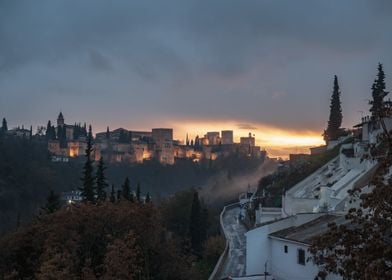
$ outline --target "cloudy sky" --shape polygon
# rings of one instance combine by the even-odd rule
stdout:
[[[282,150],[299,146],[317,144],[328,117],[333,75],[338,75],[341,87],[344,124],[347,128],[359,120],[362,111],[366,114],[371,84],[375,77],[378,62],[383,62],[387,76],[387,87],[392,88],[392,0],[333,0],[327,1],[233,0],[211,1],[198,0],[160,1],[49,0],[29,1],[12,1],[0,0],[0,117],[7,117],[10,126],[46,124],[48,119],[54,120],[61,109],[67,122],[84,121],[91,123],[96,130],[119,127],[138,129],[167,126],[174,127],[176,137],[184,139],[186,131],[194,136],[207,130],[234,129],[238,137],[251,130],[265,147],[280,146]]]

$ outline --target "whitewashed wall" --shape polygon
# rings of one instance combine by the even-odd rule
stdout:
[[[246,275],[260,274],[264,273],[265,268],[264,267],[266,261],[268,261],[267,266],[267,270],[271,271],[272,266],[271,259],[271,245],[270,238],[267,236],[271,233],[293,226],[298,226],[308,222],[317,218],[324,214],[318,213],[310,213],[308,214],[300,214],[283,219],[279,221],[268,224],[247,232],[246,235]]]

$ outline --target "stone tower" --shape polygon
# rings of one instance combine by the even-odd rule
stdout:
[[[63,125],[64,127],[64,118],[62,112],[60,112],[58,117],[57,120],[57,125],[62,127]]]

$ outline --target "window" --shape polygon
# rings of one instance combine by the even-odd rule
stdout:
[[[298,249],[298,264],[305,265],[305,250],[301,249]]]
[[[284,245],[284,253],[288,253],[288,246],[286,245]]]

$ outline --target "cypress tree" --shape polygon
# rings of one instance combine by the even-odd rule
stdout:
[[[105,164],[104,166],[103,158],[101,157],[98,163],[96,175],[96,188],[97,200],[100,201],[105,201],[106,199],[106,191],[105,191],[108,186],[106,178],[104,172],[106,169]]]
[[[135,202],[135,196],[134,192],[131,191],[129,201],[131,202]]]
[[[140,183],[138,181],[136,191],[136,201],[138,202],[142,201],[140,199],[141,191],[140,187]]]
[[[59,209],[60,207],[60,200],[59,195],[58,195],[52,190],[51,190],[46,200],[46,203],[44,207],[42,207],[42,211],[43,210],[45,214],[49,214],[53,213]]]
[[[51,134],[50,132],[51,138],[51,140],[56,140],[56,130],[54,125],[52,125],[51,130]]]
[[[340,97],[340,92],[339,88],[338,79],[336,75],[334,77],[334,83],[332,97],[331,96],[330,112],[328,124],[326,131],[324,133],[324,138],[326,142],[333,140],[337,140],[339,138],[341,123],[342,125],[342,117],[343,119],[342,113]]]
[[[8,131],[8,127],[7,122],[5,118],[3,118],[2,123],[2,131],[4,132]]]
[[[384,99],[387,95],[389,93],[385,91],[386,86],[385,83],[385,74],[383,70],[383,66],[380,62],[378,65],[378,71],[377,78],[374,82],[372,86],[372,100],[368,102],[371,106],[370,111],[372,113],[372,117],[374,118],[378,118],[383,117],[384,107],[385,109]]]
[[[122,197],[127,200],[129,201],[131,200],[130,191],[130,182],[128,177],[126,177],[126,178],[123,185],[122,186]]]
[[[145,200],[145,203],[150,203],[151,202],[151,198],[149,192],[147,192]]]
[[[83,168],[82,186],[81,190],[84,203],[85,202],[94,202],[95,200],[95,191],[93,171],[93,167],[92,154],[93,150],[92,143],[92,133],[91,124],[89,127],[89,132],[87,140],[86,157],[86,161]]]
[[[391,149],[392,147],[392,141],[390,133],[386,125],[384,118],[391,115],[392,109],[392,103],[390,100],[386,101],[383,99],[390,93],[384,90],[386,89],[385,81],[385,74],[383,70],[383,66],[380,62],[378,66],[378,71],[377,78],[374,82],[372,86],[372,100],[368,102],[371,106],[370,111],[372,114],[372,120],[379,121],[383,129],[386,138]]]
[[[111,187],[110,202],[114,203],[116,200],[114,186],[114,185],[113,183]]]
[[[201,208],[197,190],[196,192],[195,190],[193,197],[193,199],[191,207],[191,211],[189,229],[189,234],[191,242],[191,247],[193,251],[194,255],[201,256],[202,248],[202,231],[201,229],[202,225]]]

